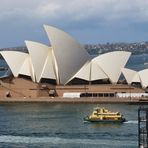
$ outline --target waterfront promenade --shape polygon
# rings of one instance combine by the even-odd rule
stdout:
[[[126,103],[134,104],[137,103],[142,104],[140,103],[144,104],[148,104],[148,98],[125,98],[109,97],[103,97],[95,98],[91,97],[85,98],[70,98],[54,97],[40,97],[36,98],[22,97],[15,98],[9,97],[5,98],[0,98],[0,103],[14,103],[12,102],[24,103],[22,102],[31,103],[35,102],[42,103],[113,103],[117,104]]]

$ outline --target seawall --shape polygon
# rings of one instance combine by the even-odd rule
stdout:
[[[0,98],[0,103],[12,103],[16,102],[21,103],[27,102],[25,103],[34,103],[32,102],[41,103],[112,103],[119,104],[117,103],[122,104],[122,103],[129,104],[148,104],[148,98],[120,98],[112,97],[108,98],[110,97],[94,98],[90,97],[86,98],[70,98],[54,97],[46,97],[30,98],[23,97],[21,98],[22,97],[15,98],[11,97],[7,97],[5,98]]]

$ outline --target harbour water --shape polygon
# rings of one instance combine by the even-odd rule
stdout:
[[[9,148],[17,148],[15,147],[24,148],[86,148],[134,148],[138,147],[138,128],[137,113],[138,105],[116,104],[100,104],[99,106],[107,108],[112,111],[120,111],[125,117],[128,121],[122,124],[92,124],[83,122],[83,118],[91,113],[93,108],[98,104],[55,104],[33,103],[26,104],[24,103],[19,104],[13,103],[8,104],[0,104],[0,147]],[[126,67],[136,70],[140,70],[148,68],[148,54],[144,54],[142,55],[135,55],[131,57]],[[0,60],[0,66],[5,66],[4,62]],[[0,75],[4,74],[1,71]]]
[[[112,111],[120,111],[128,121],[122,124],[116,124],[110,123],[106,124],[86,123],[83,122],[83,118],[91,113],[93,108],[97,106],[97,104],[50,104],[38,103],[20,104],[15,103],[11,104],[0,104],[0,147],[4,147],[7,148],[11,147],[28,148],[60,148],[99,148],[134,148],[138,147],[138,128],[137,113],[138,105],[116,104],[98,104],[98,106],[107,108]]]
[[[142,54],[140,55],[132,55],[129,60],[126,66],[126,67],[137,71],[142,70],[148,68],[148,54]]]

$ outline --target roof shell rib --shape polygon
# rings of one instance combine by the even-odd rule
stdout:
[[[34,69],[33,69],[30,57],[30,55],[26,53],[15,51],[2,51],[0,52],[3,57],[7,63],[12,72],[14,76],[14,77],[18,77],[19,73],[20,74],[26,75],[31,77],[34,82],[35,80],[34,73]]]
[[[35,42],[31,41],[25,41],[27,47],[30,55],[31,57],[32,62],[34,69],[37,83],[38,82],[40,82],[41,78],[57,79],[56,78],[56,76],[54,68],[55,67],[54,62],[52,48],[40,43]]]
[[[132,80],[137,73],[138,72],[127,68],[123,68],[121,69],[124,76],[128,84],[131,84],[132,82]]]
[[[90,57],[84,48],[85,47],[83,47],[69,35],[63,31],[54,27],[53,27],[45,25],[44,26],[52,47],[58,67],[59,80],[61,84],[66,84],[80,69],[90,58]]]

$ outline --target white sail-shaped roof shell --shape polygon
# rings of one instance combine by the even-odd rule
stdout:
[[[33,66],[31,60],[30,55],[27,54],[27,56],[23,64],[22,65],[20,71],[19,69],[19,74],[30,76],[35,83],[35,78]]]
[[[78,72],[74,77],[82,79],[88,81],[90,80],[90,74],[91,62],[87,62]]]
[[[74,77],[83,79],[84,80],[89,81],[93,81],[102,79],[106,79],[108,78],[106,74],[102,71],[98,64],[96,63],[92,60],[88,62],[78,71],[78,72]]]
[[[89,56],[85,49],[76,41],[69,35],[63,31],[54,27],[49,26],[45,25],[44,27],[48,36],[49,39],[54,52],[54,53],[58,67],[59,80],[61,84],[66,84],[68,81],[70,79],[76,74],[85,63],[89,60]]]
[[[43,69],[41,77],[43,78],[56,79],[56,75],[55,64],[53,59],[54,58],[50,56],[52,56],[52,51],[49,51],[47,55],[47,56]]]
[[[114,52],[112,52],[101,55],[96,57],[89,62],[89,64],[83,66],[80,70],[74,77],[80,78],[89,81],[91,81],[103,79],[111,79],[109,80],[113,83],[117,83],[119,78],[121,74],[121,68],[123,68],[127,62],[131,54],[130,52],[116,51]]]
[[[30,58],[30,55],[26,53],[15,51],[2,51],[0,52],[3,57],[7,63],[12,72],[14,76],[14,77],[18,77],[19,74],[23,74],[24,75],[29,76],[31,77],[33,81],[35,81],[34,72]]]
[[[100,67],[103,71],[108,77],[112,83],[117,83],[119,78],[121,74],[121,68],[125,68],[124,67],[128,60],[131,54],[130,52],[122,51],[114,51],[116,52],[112,52],[104,54],[99,56],[94,59],[93,59]]]
[[[134,77],[137,73],[138,72],[127,68],[123,68],[121,69],[124,76],[128,84],[131,84]]]
[[[136,82],[141,83],[139,73],[137,72],[134,76],[132,80],[132,82]]]
[[[40,43],[30,41],[26,41],[27,49],[28,47],[29,54],[25,53],[12,51],[2,52],[4,58],[8,64],[14,76],[16,77],[20,74],[31,76],[32,80],[38,82],[43,78],[55,79],[57,82],[57,84],[65,84],[74,78],[80,78],[89,81],[93,81],[103,79],[109,79],[113,83],[117,83],[121,73],[121,68],[125,68],[124,67],[131,54],[130,52],[120,51],[112,52],[101,55],[93,59],[91,59],[87,52],[81,45],[65,32],[54,27],[48,26],[44,26],[45,29],[50,41],[52,47],[49,47]]]
[[[54,61],[55,60],[53,56],[52,48],[40,43],[35,42],[31,41],[25,41],[27,47],[30,55],[31,57],[32,62],[34,69],[37,83],[38,82],[40,82],[41,78],[57,79],[56,78],[56,73],[54,69],[55,66]]]
[[[133,78],[132,81],[133,82],[137,82],[142,84],[140,85],[144,88],[148,87],[148,78],[147,80],[148,74],[148,69],[143,69],[145,70],[142,70],[136,73]]]
[[[139,74],[142,87],[144,88],[148,87],[148,69],[144,69],[144,70],[138,72],[138,74]]]
[[[92,60],[91,63],[91,74],[90,78],[91,76],[91,81],[99,80],[104,79],[108,79],[108,77],[100,67],[98,64],[98,63],[95,62],[95,60]]]

